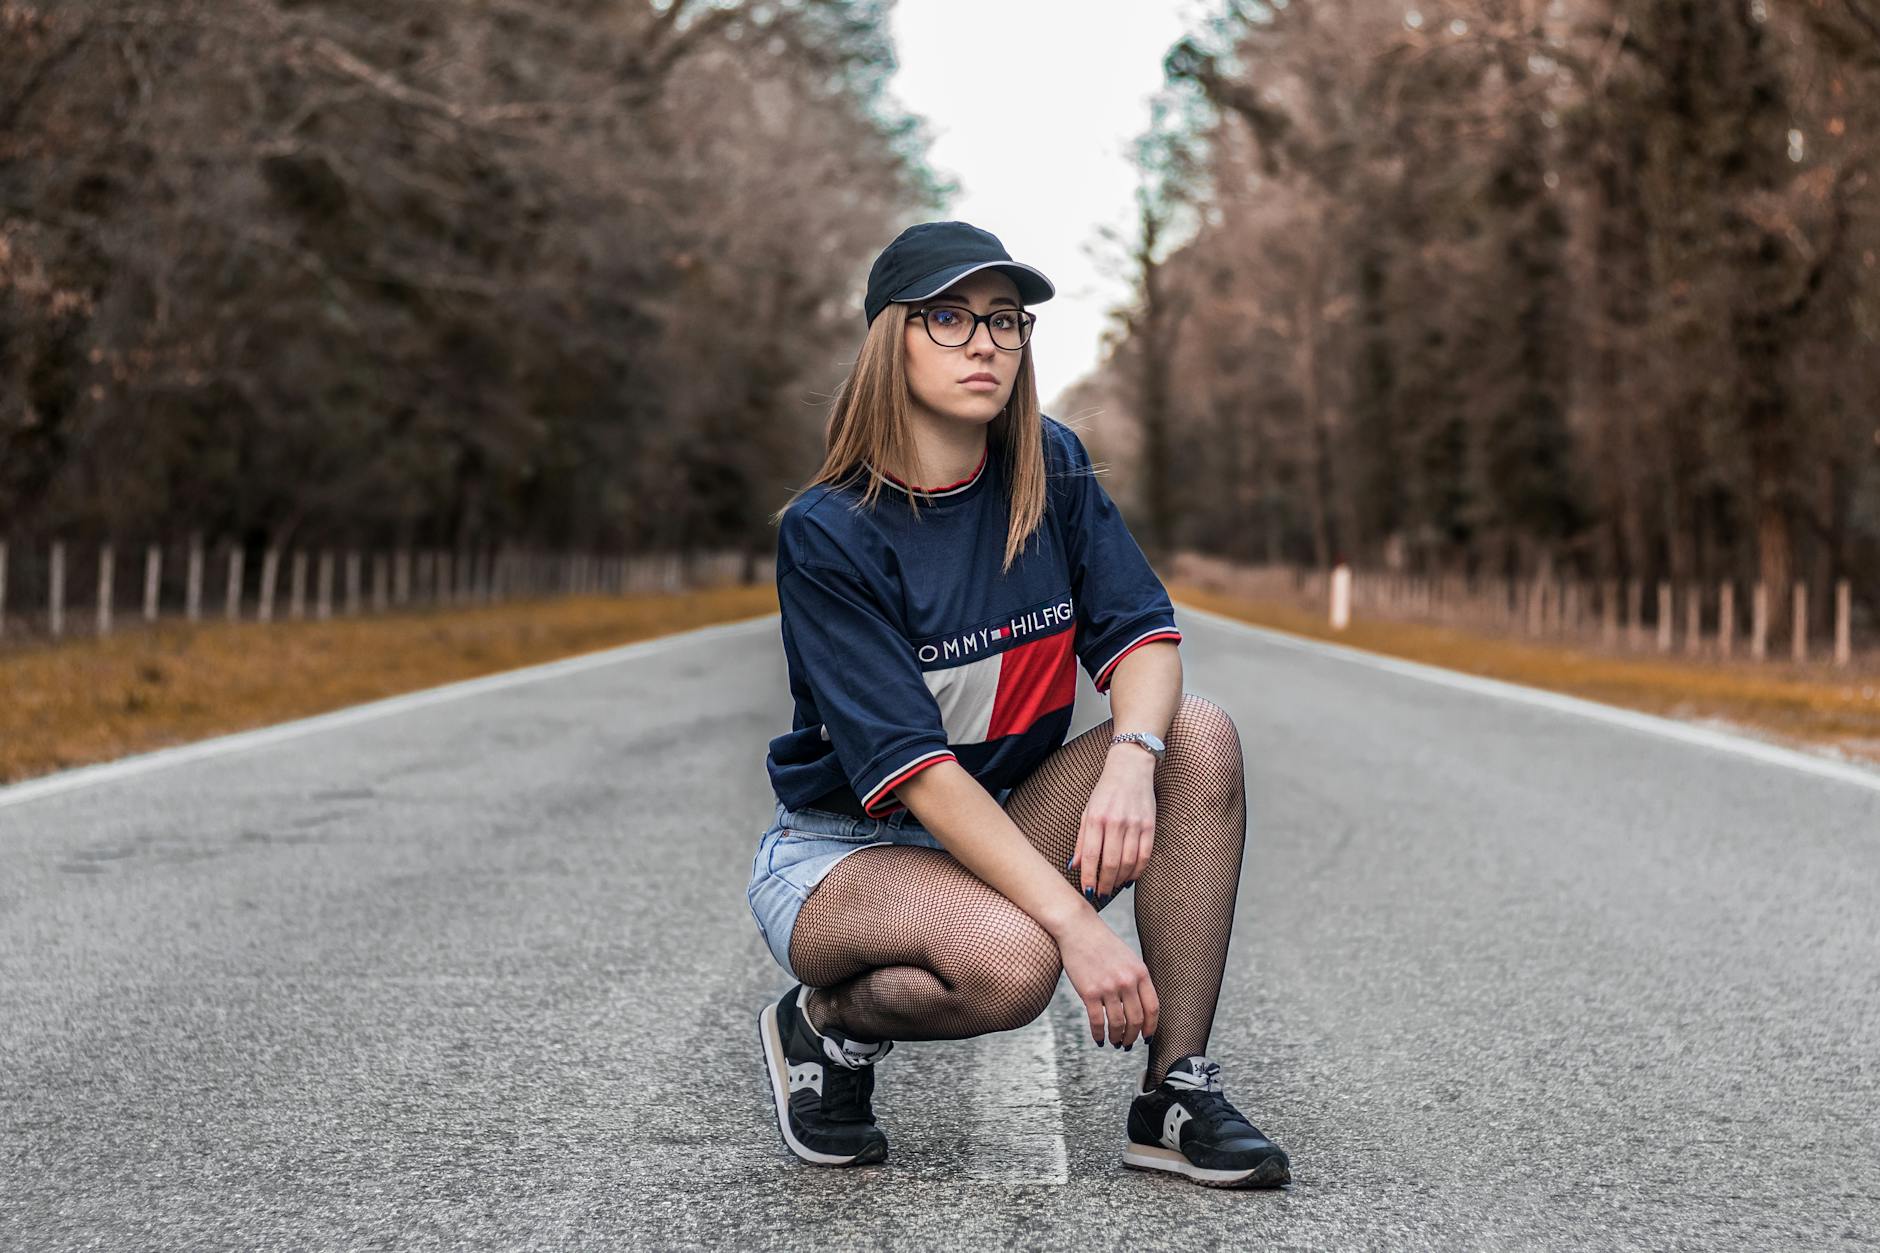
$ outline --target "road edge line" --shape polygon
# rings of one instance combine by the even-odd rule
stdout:
[[[1519,683],[1486,677],[1249,623],[1215,611],[1179,602],[1182,612],[1247,632],[1276,644],[1456,689],[1586,718],[1847,783],[1880,793],[1880,771],[1764,742],[1751,737],[1693,725],[1662,716]]]
[[[746,632],[777,617],[774,612],[760,617],[720,623],[441,684],[291,720],[57,771],[0,787],[0,809],[84,788],[284,741],[484,693],[616,664],[716,635]]]

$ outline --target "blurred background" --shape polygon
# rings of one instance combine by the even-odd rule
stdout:
[[[853,0],[3,0],[0,35],[0,630],[26,639],[137,613],[286,618],[514,591],[767,582],[772,512],[819,463],[826,407],[861,338],[860,290],[873,255],[911,221],[963,216],[1058,280],[1035,341],[1047,412],[1083,430],[1143,545],[1164,568],[1284,571],[1296,592],[1339,562],[1408,584],[1404,605],[1491,594],[1523,621],[1709,648],[1863,647],[1880,600],[1880,0],[1279,0],[1175,4],[923,3]]]
[[[1880,1223],[1880,0],[0,0],[0,1248],[546,1247],[1007,1249],[1176,1248],[1866,1249]],[[780,975],[740,899],[774,807],[765,747],[793,725],[767,519],[820,464],[827,409],[860,344],[868,265],[906,225],[966,219],[1055,280],[1032,340],[1045,411],[1077,429],[1177,607],[1186,689],[1230,713],[1244,758],[1249,840],[1210,1050],[1238,1107],[1292,1152],[1298,1183],[1272,1203],[1123,1171],[1114,1154],[1137,1059],[1094,1049],[1069,980],[1032,1024],[963,1042],[908,1041],[880,1089],[888,1173],[811,1180],[779,1141],[750,1026]],[[1076,677],[1079,729],[1108,716],[1088,677]],[[1130,902],[1104,918],[1138,945]]]

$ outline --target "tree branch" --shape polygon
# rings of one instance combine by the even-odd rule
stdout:
[[[1865,0],[1843,0],[1844,6],[1857,23],[1864,27],[1876,41],[1880,41],[1880,18],[1865,9]]]
[[[38,63],[15,92],[0,108],[0,132],[12,130],[19,115],[56,69],[76,55],[93,32],[90,28],[81,27]]]
[[[1830,195],[1832,205],[1829,236],[1797,293],[1778,310],[1779,315],[1786,318],[1798,317],[1806,311],[1824,287],[1827,274],[1841,253],[1850,229],[1852,215],[1847,200],[1846,190],[1856,177],[1865,177],[1866,159],[1849,161],[1837,174]]]

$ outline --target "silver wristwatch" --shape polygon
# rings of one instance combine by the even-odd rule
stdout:
[[[1115,734],[1111,740],[1112,744],[1128,742],[1138,743],[1148,749],[1155,757],[1158,765],[1162,762],[1166,749],[1164,742],[1153,734],[1139,731],[1133,731]]]

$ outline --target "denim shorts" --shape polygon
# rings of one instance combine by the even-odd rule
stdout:
[[[839,860],[863,848],[884,845],[909,845],[945,850],[939,841],[905,808],[885,818],[863,818],[807,807],[791,811],[778,801],[770,826],[761,835],[752,865],[747,901],[758,929],[774,959],[793,980],[802,981],[789,963],[789,946],[796,918],[812,890]],[[993,794],[1002,806],[1012,789],[1007,788]]]

